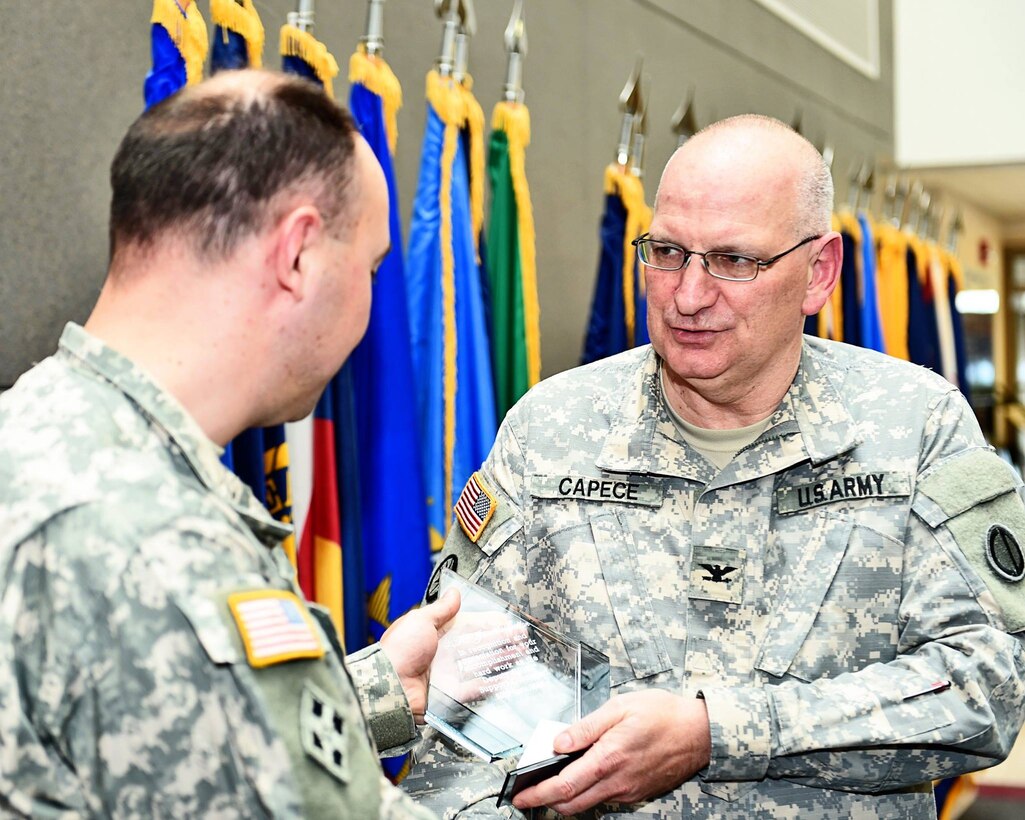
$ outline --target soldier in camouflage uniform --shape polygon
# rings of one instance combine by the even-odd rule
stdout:
[[[423,715],[427,667],[437,646],[437,629],[454,613],[455,600],[399,619],[380,643],[345,660],[329,617],[304,601],[280,542],[288,533],[220,463],[221,445],[246,427],[304,415],[367,326],[372,271],[389,248],[387,192],[379,167],[348,116],[310,83],[280,74],[225,73],[150,110],[130,129],[112,166],[112,263],[102,295],[85,328],[69,323],[56,354],[25,374],[0,400],[0,815],[33,817],[431,817],[383,777],[374,748],[400,752],[415,738],[414,714]]]
[[[935,818],[931,780],[996,764],[1010,751],[1025,711],[1025,557],[1025,511],[1020,480],[985,443],[971,410],[956,388],[933,373],[876,353],[802,336],[803,318],[821,309],[839,276],[840,237],[828,229],[832,192],[828,169],[812,146],[777,120],[745,116],[720,123],[688,141],[671,160],[661,182],[650,234],[638,252],[646,266],[651,344],[544,381],[513,409],[463,500],[478,502],[474,517],[457,514],[441,562],[556,628],[609,654],[614,697],[555,741],[556,752],[592,747],[559,774],[519,794],[515,805],[582,817],[819,818]],[[494,804],[507,766],[476,762],[431,733],[404,787],[444,816],[522,816]]]

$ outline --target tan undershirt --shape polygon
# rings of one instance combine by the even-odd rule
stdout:
[[[720,470],[724,468],[740,450],[753,442],[769,425],[769,417],[748,426],[734,429],[711,429],[698,427],[685,421],[676,411],[668,400],[663,371],[660,371],[662,391],[666,399],[666,406],[673,421],[683,437],[691,446]]]

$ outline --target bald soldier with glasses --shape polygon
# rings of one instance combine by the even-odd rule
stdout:
[[[931,780],[996,764],[1009,753],[1025,712],[1025,514],[1021,481],[986,444],[971,410],[958,389],[932,372],[874,352],[802,335],[804,320],[821,309],[838,281],[842,252],[840,235],[830,230],[833,190],[829,169],[811,144],[776,119],[747,115],[719,122],[693,137],[670,158],[658,191],[651,231],[634,242],[647,281],[649,345],[552,377],[532,390],[508,415],[489,456],[473,480],[493,498],[493,513],[480,526],[454,525],[440,562],[514,603],[547,624],[609,655],[613,697],[555,740],[556,752],[586,751],[557,775],[519,793],[512,816],[546,805],[536,816],[677,818],[936,818]],[[494,804],[508,766],[472,760],[435,733],[427,733],[405,788],[446,816],[511,816]],[[617,482],[634,489],[617,497],[587,489]]]

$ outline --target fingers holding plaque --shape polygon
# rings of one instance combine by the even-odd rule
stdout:
[[[441,593],[454,586],[460,591],[461,609],[440,640],[438,652],[432,665],[425,721],[450,738],[487,761],[520,755],[539,726],[550,727],[552,723],[571,724],[600,706],[609,698],[609,661],[605,655],[554,630],[449,570],[441,571]]]

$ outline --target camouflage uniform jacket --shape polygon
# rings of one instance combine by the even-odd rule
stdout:
[[[656,354],[648,346],[551,378],[531,391],[508,416],[477,478],[494,497],[493,511],[480,533],[452,527],[442,561],[558,629],[603,650],[612,659],[612,695],[651,687],[706,699],[713,753],[709,767],[670,793],[636,806],[601,805],[585,816],[681,818],[936,818],[930,780],[994,764],[1008,754],[1025,712],[1025,562],[1025,510],[1020,479],[985,443],[971,410],[955,388],[929,371],[877,354],[806,337],[798,374],[763,434],[719,472],[684,441],[665,409]],[[496,814],[494,800],[505,772],[458,756],[437,735],[429,734],[404,787],[447,816]]]
[[[219,450],[178,403],[132,363],[70,324],[55,355],[31,370],[0,398],[0,814],[36,817],[428,817],[382,776],[353,681],[338,649],[336,634],[302,599],[279,541],[290,530],[274,521],[242,484],[219,463]],[[383,654],[372,648],[351,659],[351,674],[373,701],[371,722],[384,747],[412,740],[412,722],[397,675]],[[268,643],[252,604],[290,635],[282,645]]]

